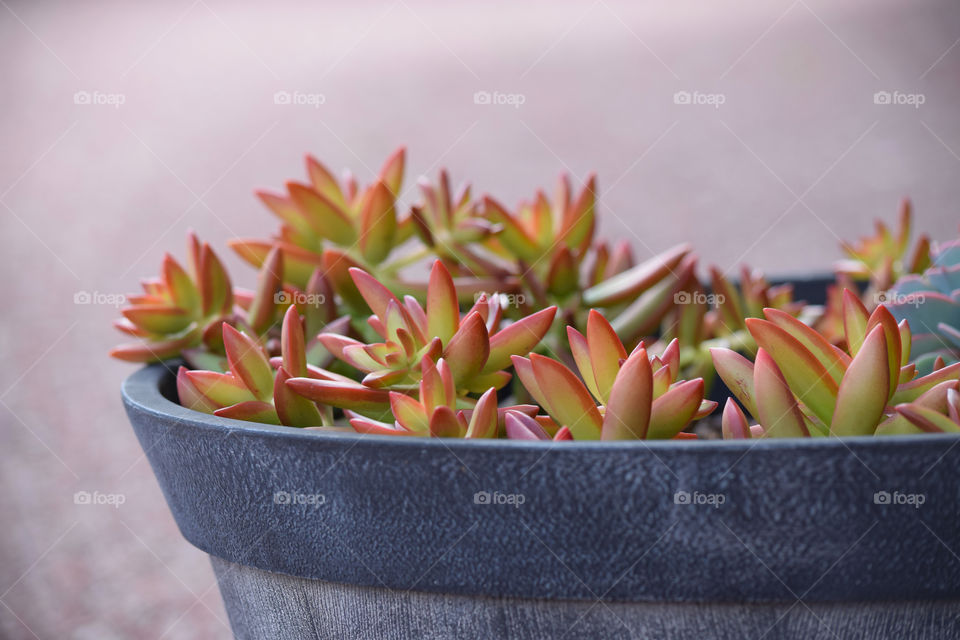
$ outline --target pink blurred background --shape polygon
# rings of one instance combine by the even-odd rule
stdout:
[[[234,3],[211,0],[138,4],[115,2],[2,2],[0,6],[0,247],[3,263],[0,347],[0,522],[0,635],[7,638],[227,638],[230,632],[206,556],[181,539],[121,407],[118,384],[134,367],[106,359],[106,350],[121,338],[110,329],[116,295],[135,291],[139,277],[155,274],[164,250],[182,257],[184,233],[191,226],[227,258],[239,285],[252,285],[253,272],[230,255],[223,242],[234,235],[267,235],[276,223],[251,196],[251,189],[302,176],[305,151],[368,180],[394,146],[408,145],[408,185],[446,165],[454,176],[511,204],[568,171],[580,182],[593,169],[600,174],[602,235],[630,240],[640,258],[689,239],[705,260],[729,269],[746,260],[774,275],[826,269],[839,256],[838,241],[865,233],[876,215],[893,221],[900,197],[913,197],[920,227],[939,238],[956,235],[960,162],[960,5],[946,0],[907,4],[901,0],[624,2],[536,2]],[[123,505],[77,505],[78,490],[122,496]],[[483,104],[477,92],[513,96],[504,104]],[[876,104],[875,93],[885,91],[909,104]],[[277,91],[289,93],[291,105],[274,101]]]

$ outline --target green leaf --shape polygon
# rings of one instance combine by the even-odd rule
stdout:
[[[744,406],[751,415],[758,416],[758,412],[756,400],[756,393],[754,387],[754,365],[749,360],[732,350],[721,348],[712,348],[710,351],[715,369],[728,388]]]
[[[296,307],[291,304],[284,317],[281,332],[281,350],[283,361],[283,366],[291,377],[303,377],[307,375],[305,341],[300,317]]]
[[[400,195],[404,175],[405,163],[405,147],[401,146],[392,153],[385,162],[379,174],[382,181],[389,187],[390,191],[395,197]]]
[[[586,336],[593,376],[595,380],[601,403],[606,404],[610,396],[612,388],[620,370],[620,363],[627,358],[627,353],[622,343],[613,328],[603,315],[591,308],[588,316]],[[646,367],[649,369],[649,360]]]
[[[381,181],[374,185],[364,204],[361,214],[361,236],[359,242],[361,251],[365,259],[373,264],[378,264],[386,258],[393,248],[397,223],[394,196],[387,184]]]
[[[233,295],[231,282],[225,269],[217,256],[207,243],[203,243],[200,255],[198,284],[200,297],[202,301],[202,313],[206,317],[216,314],[227,314],[231,312],[233,307]]]
[[[316,402],[377,417],[389,413],[389,392],[385,390],[368,388],[357,383],[341,381],[306,378],[300,377],[287,380],[286,384],[297,393]]]
[[[279,421],[286,426],[302,427],[323,426],[323,421],[322,415],[315,403],[297,394],[285,384],[292,376],[281,366],[277,372],[275,380],[273,401]]]
[[[411,431],[420,432],[424,433],[429,431],[429,420],[422,404],[413,398],[404,394],[396,392],[390,392],[389,398],[392,412],[397,422],[405,428]]]
[[[224,322],[223,329],[224,346],[231,373],[239,378],[257,399],[265,402],[271,400],[274,383],[273,372],[266,355],[258,342],[238,331],[228,324]]]
[[[691,250],[690,245],[680,245],[616,275],[584,291],[582,297],[582,304],[587,307],[608,306],[632,299],[664,278],[678,267],[683,259]]]
[[[601,433],[602,419],[598,410],[589,393],[580,380],[563,364],[537,354],[530,354],[530,360],[539,388],[548,391],[544,398],[548,412],[560,426],[567,426],[577,439],[599,439]]]
[[[801,437],[809,435],[800,410],[794,397],[774,359],[761,347],[758,351],[754,368],[754,387],[756,395],[758,413],[757,418],[764,429],[766,437]]]
[[[440,260],[435,260],[431,271],[427,295],[427,305],[426,309],[428,328],[428,338],[439,337],[444,345],[448,343],[458,328],[460,320],[457,292],[449,272]]]
[[[788,313],[778,309],[767,308],[762,311],[767,320],[772,322],[795,339],[818,360],[837,385],[841,382],[844,373],[849,362],[849,357],[845,360],[835,348],[819,333]]]
[[[914,425],[925,432],[932,433],[953,433],[960,432],[960,426],[948,417],[929,408],[915,404],[902,404],[895,407],[898,413],[903,416]]]
[[[618,369],[619,373],[611,383],[602,424],[601,440],[611,440],[646,439],[651,414],[652,394],[652,371],[646,350],[641,348],[634,351]]]
[[[267,402],[259,401],[248,401],[219,409],[214,412],[216,416],[240,420],[268,424],[279,425],[280,421],[276,411],[273,405]]]
[[[199,305],[200,299],[199,294],[193,282],[188,274],[172,256],[165,254],[162,267],[163,279],[174,305],[183,309],[190,310],[196,309]]]
[[[957,380],[960,373],[960,361],[935,371],[925,376],[900,385],[890,400],[890,404],[900,404],[913,402],[923,394],[942,382],[950,380]]]
[[[833,420],[829,422],[831,434],[840,436],[863,435],[870,435],[874,433],[880,421],[888,399],[889,380],[888,353],[883,327],[877,326],[870,331],[851,363],[840,385]]]
[[[259,334],[264,333],[274,323],[277,306],[277,294],[282,291],[284,268],[283,254],[278,247],[274,247],[268,255],[257,276],[257,286],[254,297],[247,314],[247,320],[253,330]]]
[[[751,439],[751,434],[749,424],[742,410],[739,406],[732,398],[728,398],[724,407],[722,418],[722,431],[724,439]]]
[[[796,339],[778,326],[768,321],[749,317],[746,321],[747,327],[759,346],[763,348],[773,359],[786,380],[791,391],[825,424],[829,424],[834,412],[838,391],[837,385],[819,360]]]
[[[500,370],[509,366],[511,356],[528,353],[539,344],[543,337],[550,330],[558,307],[552,306],[515,321],[490,337],[489,342],[489,355],[483,369],[484,374]]]
[[[490,388],[478,400],[471,414],[466,435],[467,438],[496,438],[498,428],[498,413],[496,389]]]
[[[478,312],[471,312],[463,321],[456,332],[447,344],[444,353],[444,358],[453,373],[454,380],[457,385],[463,384],[481,372],[488,358],[490,351],[490,345],[486,326],[482,317]]]
[[[311,187],[292,182],[287,185],[291,199],[308,221],[310,225],[317,234],[341,246],[352,246],[357,240],[356,231],[347,213],[336,203]]]
[[[703,399],[704,383],[702,379],[698,378],[693,380],[678,383],[652,403],[649,429],[647,439],[666,439],[673,438],[689,424],[698,410]]]
[[[843,290],[843,303],[842,308],[844,329],[849,353],[854,356],[859,350],[867,334],[867,324],[869,320],[869,314],[866,308],[856,295],[848,289]]]

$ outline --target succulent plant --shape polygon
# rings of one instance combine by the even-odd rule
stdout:
[[[922,275],[910,274],[902,276],[893,287],[880,298],[883,303],[898,320],[908,320],[912,330],[912,356],[920,372],[930,372],[938,358],[942,364],[960,361],[960,239],[954,241],[937,246],[932,253],[932,265]]]
[[[530,405],[520,405],[499,409],[495,387],[488,388],[472,405],[465,408],[457,406],[465,403],[464,398],[457,393],[453,373],[442,357],[436,363],[427,355],[421,360],[421,374],[418,399],[401,392],[391,391],[389,395],[392,414],[396,419],[393,425],[357,416],[349,421],[357,432],[383,435],[408,435],[467,438],[495,438],[500,433],[506,431],[505,416],[517,413],[529,419],[536,415],[538,407]]]
[[[911,252],[910,247],[910,239],[912,224],[912,207],[909,200],[904,199],[900,205],[898,225],[895,233],[882,221],[877,220],[875,234],[864,237],[853,243],[844,242],[840,245],[848,258],[835,264],[835,271],[839,274],[845,274],[857,282],[870,282],[869,290],[874,293],[885,291],[903,275],[922,272],[930,263],[930,241],[928,236],[922,234]]]
[[[253,336],[271,353],[278,352],[280,322],[285,311],[294,305],[304,317],[307,329],[313,336],[327,325],[333,330],[343,329],[348,323],[348,319],[335,319],[336,310],[331,289],[320,271],[313,273],[304,292],[283,282],[284,263],[281,251],[276,248],[271,250],[258,273],[256,290],[251,291],[231,287],[229,277],[218,258],[206,243],[201,244],[191,232],[188,236],[188,266],[186,270],[169,255],[165,255],[161,278],[144,281],[145,295],[129,297],[131,305],[121,310],[124,317],[114,323],[122,332],[141,338],[141,343],[119,345],[110,354],[120,359],[139,362],[156,362],[181,357],[193,368],[224,372],[228,364],[225,354],[222,324],[227,323]],[[329,352],[314,338],[307,346],[307,361],[318,366],[329,362]]]
[[[470,185],[464,186],[456,196],[451,190],[449,176],[446,170],[441,170],[436,187],[424,178],[419,183],[423,198],[421,203],[411,208],[411,218],[415,231],[425,246],[432,250],[449,268],[459,275],[508,277],[510,271],[484,254],[481,244],[498,229],[481,215],[479,204],[472,200]]]
[[[575,195],[569,177],[561,175],[552,200],[539,190],[531,201],[521,202],[513,212],[488,195],[484,199],[484,214],[499,230],[485,243],[497,255],[513,264],[522,289],[523,299],[538,307],[557,305],[565,322],[582,327],[589,307],[603,308],[607,311],[621,336],[631,343],[655,331],[661,319],[673,306],[673,297],[692,277],[695,261],[687,244],[675,247],[640,264],[636,264],[627,242],[620,242],[612,253],[606,243],[595,241],[597,197],[597,179],[590,175],[580,193]]]
[[[580,267],[592,244],[595,227],[596,177],[591,175],[578,196],[574,200],[569,176],[564,175],[559,179],[554,201],[550,201],[542,191],[538,192],[533,202],[522,202],[512,214],[491,196],[484,197],[484,216],[499,230],[487,243],[495,253],[510,262],[515,263],[521,279],[538,304],[546,304],[548,299],[563,299],[581,290]]]
[[[510,366],[510,355],[528,352],[536,346],[550,328],[556,311],[552,306],[500,328],[501,307],[494,298],[481,297],[471,310],[461,317],[456,287],[443,261],[437,260],[432,267],[425,310],[413,296],[406,296],[403,302],[368,273],[358,269],[350,271],[356,286],[374,314],[367,321],[380,341],[367,344],[337,333],[322,333],[317,338],[332,354],[364,375],[362,382],[297,379],[290,383],[301,393],[315,400],[345,409],[382,414],[389,403],[388,390],[409,391],[418,385],[423,374],[424,357],[432,361],[442,358],[453,377],[458,396],[474,393],[484,393],[488,388],[500,389],[510,381],[512,375],[504,369]]]
[[[112,356],[141,363],[183,359],[176,379],[181,403],[199,411],[245,420],[316,429],[350,429],[371,434],[540,440],[694,438],[686,429],[717,407],[704,395],[717,371],[743,405],[728,401],[721,420],[725,437],[885,434],[957,431],[959,362],[960,351],[960,241],[931,249],[925,235],[910,250],[911,209],[905,200],[895,232],[880,222],[874,235],[847,246],[825,309],[794,301],[790,286],[772,285],[758,272],[745,268],[736,283],[712,267],[708,288],[696,278],[697,257],[689,245],[678,245],[638,264],[624,240],[611,247],[597,237],[597,178],[591,174],[578,192],[564,175],[550,198],[542,191],[510,210],[488,194],[474,200],[469,185],[454,193],[445,169],[435,182],[419,180],[420,200],[406,215],[397,205],[407,161],[403,147],[391,154],[371,184],[361,187],[349,173],[339,180],[315,158],[307,156],[305,182],[290,181],[283,192],[257,191],[257,196],[282,222],[271,239],[234,239],[229,245],[259,270],[254,290],[235,288],[215,252],[190,233],[185,266],[166,254],[159,278],[143,281],[144,294],[132,296],[115,326],[140,341],[114,348]],[[428,281],[407,272],[431,263]]]
[[[679,346],[675,340],[658,356],[649,354],[641,342],[629,355],[610,323],[596,310],[589,313],[586,336],[568,326],[569,343],[583,383],[565,364],[531,352],[528,358],[513,356],[514,367],[522,383],[537,403],[545,409],[557,426],[567,428],[574,439],[662,439],[675,437],[695,419],[709,414],[717,404],[703,399],[704,385],[702,379],[679,381]]]
[[[330,245],[341,248],[344,254],[360,264],[373,266],[382,263],[395,247],[407,239],[413,231],[409,221],[399,222],[396,210],[396,199],[402,184],[405,162],[405,150],[401,147],[388,158],[374,183],[361,190],[353,177],[348,174],[342,184],[322,163],[307,155],[306,164],[309,183],[288,181],[285,194],[262,190],[256,195],[282,222],[279,232],[272,240],[248,239],[233,239],[229,244],[242,258],[259,268],[274,247],[282,249],[287,267],[286,281],[303,289],[316,269],[330,270],[330,264],[342,255],[338,250],[326,255],[324,249]]]
[[[845,290],[843,306],[846,350],[835,347],[819,333],[785,312],[774,309],[764,309],[765,319],[748,319],[747,327],[759,346],[754,363],[731,350],[715,348],[712,353],[717,372],[734,395],[760,425],[749,426],[742,410],[730,399],[723,411],[723,431],[726,438],[768,437],[845,436],[913,432],[919,431],[902,413],[891,408],[911,404],[945,412],[946,390],[956,389],[960,378],[960,364],[942,368],[926,376],[917,377],[916,366],[910,363],[910,329],[907,322],[898,323],[886,308],[879,306],[870,314],[854,293]]]
[[[222,323],[223,339],[228,367],[225,373],[201,370],[189,370],[180,366],[177,377],[178,396],[182,405],[195,410],[220,416],[263,423],[302,427],[320,426],[332,423],[332,412],[293,392],[285,383],[290,377],[310,375],[306,357],[306,346],[301,318],[295,306],[290,306],[284,317],[281,337],[282,355],[274,369],[262,344],[256,339],[242,333],[227,323]]]
[[[764,308],[777,308],[796,317],[810,309],[804,303],[793,299],[793,286],[789,284],[771,285],[761,272],[743,265],[739,282],[732,281],[716,267],[709,268],[711,279],[710,293],[695,279],[691,279],[691,285],[675,294],[675,306],[664,319],[659,344],[666,344],[675,337],[681,343],[680,363],[681,369],[691,375],[703,377],[709,388],[714,376],[710,349],[721,347],[752,355],[756,353],[756,343],[747,329],[746,318],[762,317]]]
[[[222,352],[221,323],[235,321],[233,292],[228,274],[217,256],[207,243],[201,243],[191,231],[188,235],[188,253],[187,268],[182,267],[169,253],[164,255],[160,278],[141,281],[144,294],[128,296],[129,305],[121,310],[123,318],[114,322],[115,327],[127,334],[139,338],[141,342],[117,346],[110,352],[113,357],[134,362],[155,362],[179,356],[182,351],[202,345],[212,350]]]

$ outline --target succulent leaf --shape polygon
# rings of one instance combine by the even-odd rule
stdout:
[[[873,433],[882,415],[889,397],[888,345],[882,327],[878,326],[872,329],[864,341],[859,351],[854,357],[840,386],[834,414],[830,426],[830,432],[835,435],[868,435]]]
[[[640,439],[646,438],[651,419],[651,405],[653,401],[652,369],[646,351],[641,348],[632,353],[614,375],[606,405],[601,436],[603,440]],[[686,426],[688,420],[681,425],[679,430]]]
[[[775,361],[764,349],[759,348],[754,366],[754,382],[759,420],[768,437],[800,437],[809,435],[802,414],[788,385]]]

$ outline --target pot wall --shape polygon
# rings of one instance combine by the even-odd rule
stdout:
[[[960,622],[960,601],[927,601],[761,604],[600,603],[593,601],[538,600],[460,596],[355,586],[283,576],[215,558],[211,558],[234,632],[238,640],[349,638],[363,639],[406,638],[446,640],[450,638],[603,638],[609,640],[640,638],[768,638],[808,640],[835,640],[839,631],[846,637],[872,640],[952,637]]]
[[[183,535],[196,546],[220,558],[271,572],[363,587],[507,598],[670,603],[697,602],[794,603],[798,596],[809,602],[960,598],[960,513],[960,440],[952,436],[727,442],[569,443],[451,441],[319,433],[238,422],[192,412],[170,401],[160,391],[172,389],[173,375],[159,366],[136,372],[123,386],[129,416]]]

